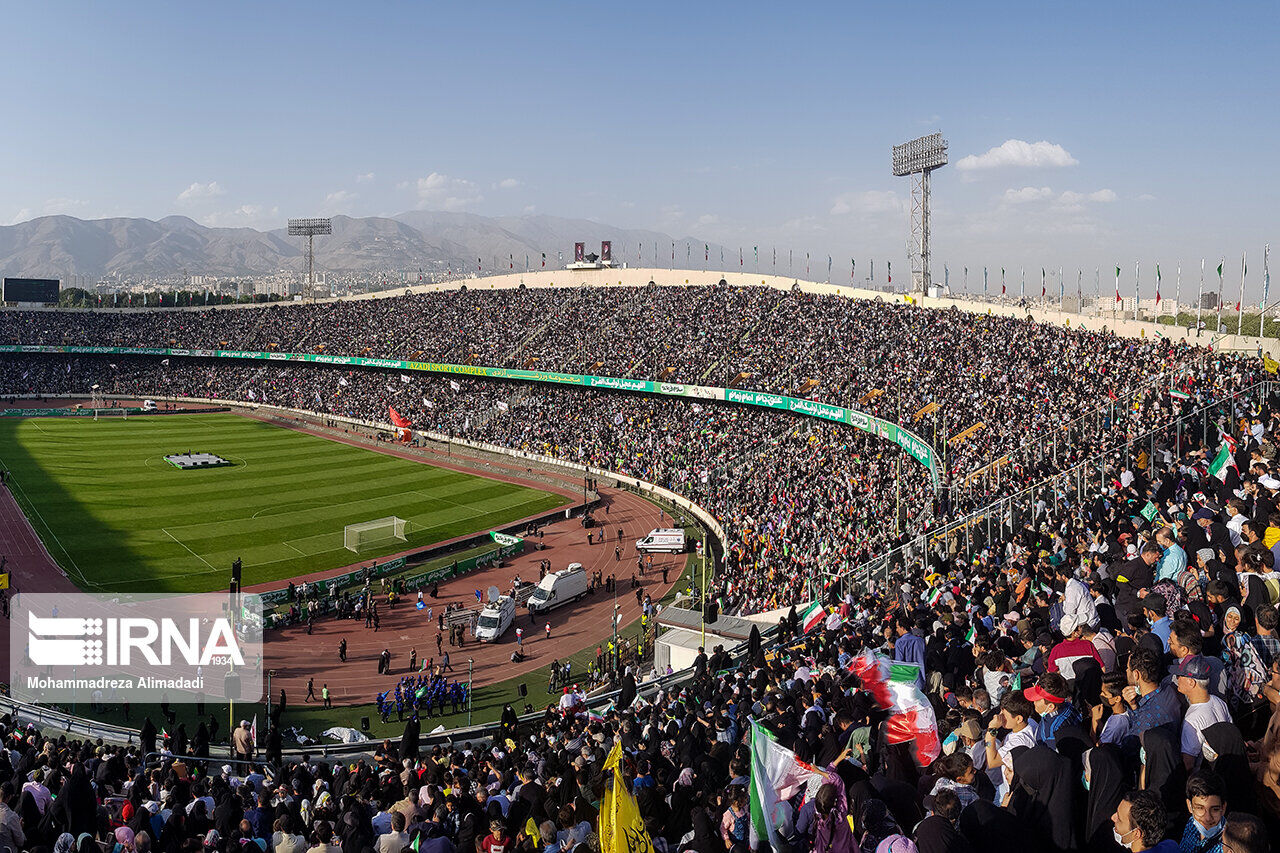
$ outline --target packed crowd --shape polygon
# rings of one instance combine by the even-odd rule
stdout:
[[[1129,392],[1156,384],[1167,392],[1173,385],[1194,396],[1224,388],[1238,371],[1236,361],[1161,338],[1138,340],[1008,318],[755,287],[644,287],[448,291],[316,304],[174,312],[0,312],[0,342],[143,347],[167,346],[356,355],[642,378],[769,391],[855,407],[896,422],[911,424],[917,411],[934,402],[940,407],[916,426],[933,443],[979,424],[984,425],[948,455],[951,480],[992,463],[1027,435],[1045,435],[1069,425],[1070,443],[1080,448],[1104,428],[1100,422],[1075,422],[1112,398],[1128,403]],[[1142,427],[1142,413],[1125,415]]]
[[[0,378],[0,394],[81,390],[93,381],[116,393],[168,393],[269,402],[380,420],[391,404],[423,426],[633,473],[683,492],[725,520],[733,546],[719,583],[746,610],[805,598],[807,580],[831,614],[806,634],[788,618],[779,649],[752,638],[742,659],[700,654],[687,685],[638,698],[632,675],[606,714],[559,702],[531,726],[507,712],[494,742],[419,748],[416,719],[400,744],[350,767],[289,761],[267,773],[206,772],[202,762],[178,758],[146,774],[122,751],[47,739],[33,730],[6,730],[8,781],[0,789],[0,842],[16,849],[111,850],[307,850],[324,853],[478,850],[482,852],[597,850],[609,748],[621,743],[627,781],[657,851],[924,851],[1264,851],[1280,827],[1280,471],[1277,402],[1255,392],[1156,436],[1146,450],[1107,457],[1077,491],[1050,487],[1016,514],[935,542],[919,563],[904,565],[890,583],[860,589],[819,588],[816,569],[844,544],[873,553],[892,540],[896,453],[852,431],[772,412],[590,392],[429,378],[279,365],[229,367],[206,360],[41,357],[16,357]],[[929,704],[908,723],[939,742],[936,758],[900,739],[902,709],[884,707],[853,670],[868,651],[892,658]],[[773,792],[781,802],[753,821],[762,775],[749,734],[755,722],[822,775],[814,788]],[[1185,401],[1162,390],[1107,414],[1106,431],[1122,437],[1162,424]],[[1193,400],[1221,396],[1251,380],[1251,364],[1217,358],[1176,385]],[[919,481],[901,499],[922,526],[947,507],[929,504],[923,471],[903,465]],[[1063,463],[1039,458],[1029,476]]]

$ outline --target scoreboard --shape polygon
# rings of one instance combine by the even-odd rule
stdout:
[[[54,279],[14,278],[6,277],[3,281],[3,302],[54,303],[59,302],[60,280]]]

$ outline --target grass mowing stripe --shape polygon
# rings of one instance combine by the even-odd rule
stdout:
[[[401,542],[355,555],[341,546],[344,525],[393,514],[409,520],[407,548],[492,528],[566,503],[562,496],[427,465],[229,415],[203,415],[198,418],[171,416],[95,421],[88,419],[0,420],[0,458],[13,473],[16,492],[54,556],[67,569],[83,575],[77,582],[117,590],[202,591],[220,588],[233,558],[243,556],[246,584],[277,580],[384,555],[407,547]],[[236,463],[233,467],[183,472],[163,462],[163,455],[189,450],[217,453]]]

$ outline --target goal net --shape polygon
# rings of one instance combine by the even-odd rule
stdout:
[[[406,521],[398,517],[386,517],[370,521],[344,526],[344,548],[357,553],[364,549],[383,546],[395,541],[407,541],[405,533]]]

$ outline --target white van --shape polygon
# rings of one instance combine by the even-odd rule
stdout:
[[[547,574],[540,582],[528,600],[528,608],[535,613],[547,611],[585,596],[589,590],[589,578],[583,566],[579,563],[572,563],[564,570]]]
[[[142,407],[143,411],[153,411],[157,410],[157,404],[152,400],[143,400]]]
[[[510,596],[502,596],[491,602],[480,612],[475,633],[475,639],[481,642],[496,642],[511,626],[514,620],[516,608],[514,599]]]
[[[648,536],[636,541],[635,546],[638,553],[683,553],[686,548],[686,537],[683,529],[654,529]]]

